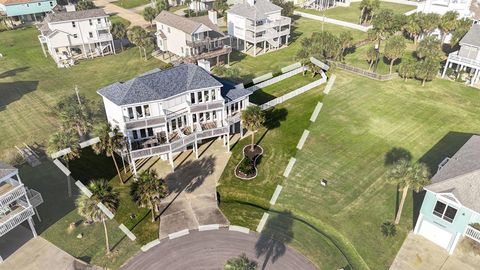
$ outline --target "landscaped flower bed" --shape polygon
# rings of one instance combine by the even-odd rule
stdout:
[[[249,180],[255,178],[258,174],[256,166],[259,158],[263,153],[263,148],[256,144],[252,149],[251,145],[248,145],[243,148],[243,158],[240,162],[235,168],[235,175],[239,178],[245,180]]]

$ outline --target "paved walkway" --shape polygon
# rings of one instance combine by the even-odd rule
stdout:
[[[169,269],[167,270],[223,269],[224,264],[229,258],[234,257],[244,253],[251,259],[256,260],[260,269],[291,270],[312,270],[316,269],[304,256],[292,249],[287,247],[284,249],[273,249],[267,262],[264,255],[257,256],[258,252],[263,253],[259,250],[273,241],[265,242],[259,239],[259,234],[251,232],[248,234],[221,229],[212,231],[192,231],[189,235],[171,240],[162,240],[159,245],[151,249],[147,253],[142,253],[131,260],[120,269],[125,270],[134,270],[139,269],[146,270]],[[264,268],[261,267],[265,264]]]
[[[217,202],[216,187],[231,154],[227,153],[222,139],[218,139],[205,142],[199,146],[199,159],[197,160],[193,151],[191,150],[184,151],[174,158],[175,168],[175,172],[171,173],[172,168],[168,162],[155,158],[152,159],[142,166],[142,169],[152,168],[158,172],[160,177],[165,177],[171,193],[162,203],[160,207],[162,213],[160,217],[160,223],[159,238],[164,239],[170,234],[186,229],[198,229],[198,226],[204,225],[217,224],[226,226],[230,223],[221,212],[218,207]]]
[[[44,270],[48,269],[65,270],[100,269],[98,268],[93,268],[77,260],[73,257],[41,237],[33,238],[33,236],[29,230],[22,226],[19,226],[0,239],[0,251],[5,260],[3,263],[0,263],[0,270]]]
[[[460,269],[465,270],[478,270],[480,265],[480,255],[475,255],[468,243],[467,239],[463,239],[458,245],[453,255],[449,255],[447,251],[419,235],[416,235],[411,232],[407,237],[396,257],[390,269],[391,270],[456,270]]]
[[[149,26],[151,25],[146,21],[145,21],[141,15],[134,12],[130,10],[123,8],[112,3],[114,1],[104,0],[94,0],[95,5],[104,9],[107,14],[114,14],[119,16],[131,22],[131,26],[140,26],[145,28]]]

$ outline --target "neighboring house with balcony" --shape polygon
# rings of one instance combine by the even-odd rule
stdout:
[[[39,219],[36,207],[42,203],[43,201],[41,194],[34,190],[26,188],[22,182],[19,175],[18,169],[12,166],[0,161],[0,237],[2,237],[18,226],[19,226],[25,222],[27,222],[35,238],[37,236],[32,217],[36,214]],[[1,253],[0,255],[0,263],[3,261]]]
[[[458,12],[460,18],[472,18],[473,14],[472,7],[472,2],[477,0],[425,0],[427,1],[418,3],[416,11],[426,13],[436,13],[442,15],[449,11],[454,11]]]
[[[156,26],[157,30],[156,34],[158,47],[162,52],[172,54],[189,63],[195,63],[199,60],[205,59],[211,62],[219,63],[221,60],[229,62],[230,54],[232,50],[230,46],[230,38],[219,30],[217,24],[217,13],[210,10],[208,16],[204,16],[188,18],[171,13],[167,11],[162,11],[155,19]]]
[[[84,58],[92,58],[108,54],[115,53],[113,38],[110,32],[110,28],[111,24],[106,13],[103,9],[93,9],[77,11],[73,6],[69,6],[64,10],[47,14],[46,18],[39,27],[41,33],[38,37],[42,47],[43,52],[47,58],[47,51],[55,61],[59,67],[68,67],[74,64],[76,60]]]
[[[474,228],[472,225],[480,222],[480,136],[475,135],[470,138],[453,157],[447,158],[439,165],[437,173],[432,178],[432,183],[424,188],[426,192],[420,212],[419,217],[413,233],[421,235],[445,249],[451,254],[454,252],[455,248],[461,237],[466,236],[480,243],[480,230]]]
[[[458,71],[465,71],[469,73],[469,81],[472,86],[478,83],[480,78],[480,24],[474,24],[464,37],[459,41],[460,49],[454,52],[450,53],[447,60],[442,73],[442,77],[444,77],[448,68],[454,68]]]
[[[274,4],[267,0],[246,0],[246,2],[235,5],[227,11],[227,20],[228,34],[233,37],[232,46],[235,44],[237,49],[242,48],[244,52],[248,53],[254,56],[263,53],[278,49],[288,45],[290,33],[291,18],[280,15],[282,8]]]
[[[0,15],[4,15],[9,18],[8,22],[14,25],[18,25],[27,22],[41,21],[47,12],[51,12],[57,5],[57,0],[0,0]]]
[[[173,155],[192,146],[198,158],[198,144],[207,139],[222,137],[229,150],[229,134],[235,131],[240,122],[240,111],[246,108],[249,104],[248,97],[252,92],[243,88],[235,88],[226,82],[222,83],[201,67],[191,64],[182,64],[165,70],[156,69],[125,82],[118,82],[101,89],[97,92],[102,96],[108,121],[112,126],[116,126],[125,136],[127,147],[124,151],[136,174],[135,160],[159,155],[163,160],[169,160],[173,168]]]

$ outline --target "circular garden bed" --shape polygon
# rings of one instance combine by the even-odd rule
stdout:
[[[243,147],[243,157],[239,164],[235,168],[235,175],[239,178],[245,180],[249,180],[255,178],[258,174],[256,166],[258,160],[263,153],[263,148],[258,145],[255,145],[252,150],[251,144]]]

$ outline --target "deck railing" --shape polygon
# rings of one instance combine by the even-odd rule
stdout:
[[[30,217],[34,215],[34,212],[33,207],[29,206],[30,207],[25,208],[6,220],[0,220],[0,236],[2,236],[20,224],[26,220]]]
[[[465,64],[473,66],[477,68],[480,68],[480,61],[478,60],[460,56],[459,54],[458,56],[459,51],[455,51],[455,52],[450,53],[448,57],[448,61],[453,61],[458,62],[462,64]]]
[[[479,243],[480,243],[480,230],[478,230],[470,226],[467,226],[467,228],[465,232],[465,235],[470,238],[474,240]]]
[[[33,189],[29,189],[28,192],[28,196],[30,203],[33,207],[37,207],[44,202],[42,195],[37,191]]]
[[[6,206],[24,196],[26,192],[25,188],[23,184],[18,184],[20,185],[15,186],[9,191],[2,195],[0,195],[0,207],[2,206]]]

